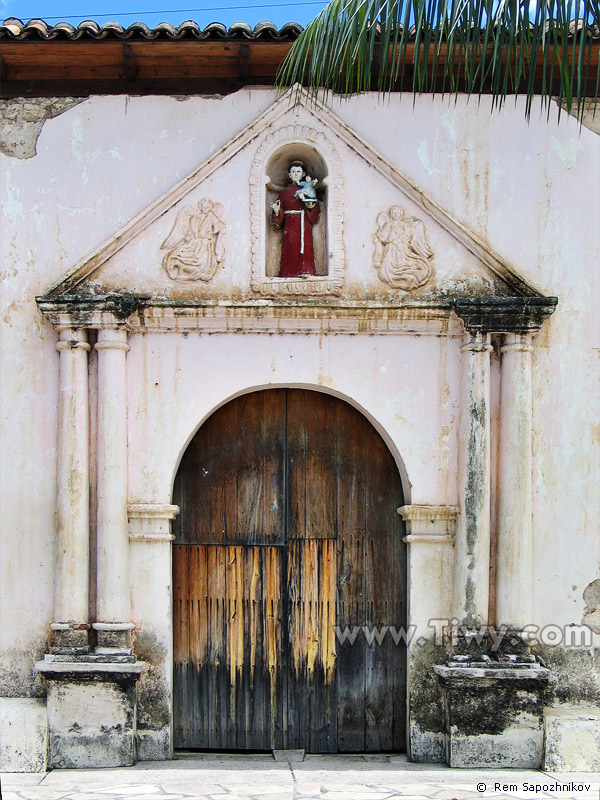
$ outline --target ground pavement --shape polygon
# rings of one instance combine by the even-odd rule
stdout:
[[[142,762],[133,767],[90,770],[55,770],[48,773],[1,774],[2,800],[188,800],[323,800],[387,800],[392,797],[410,800],[476,800],[480,798],[517,798],[521,800],[532,798],[565,798],[569,800],[600,800],[600,775],[591,773],[549,773],[532,770],[452,770],[445,766],[409,764],[404,756],[392,755],[362,756],[358,755],[308,756],[300,763],[275,762],[270,755],[191,755],[181,756],[171,762]]]

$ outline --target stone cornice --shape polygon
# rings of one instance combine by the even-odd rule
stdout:
[[[510,332],[519,333],[536,332],[547,318],[553,313],[558,301],[557,297],[501,297],[497,298],[458,298],[453,301],[454,311],[461,320],[469,333],[495,333]]]
[[[110,293],[101,295],[63,295],[58,297],[42,296],[36,297],[36,302],[43,315],[57,328],[94,328],[117,327],[126,325],[128,320],[138,309],[143,301],[142,297],[125,294]]]

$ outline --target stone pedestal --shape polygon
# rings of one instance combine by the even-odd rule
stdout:
[[[444,709],[444,724],[446,763],[452,768],[506,768],[539,769],[542,763],[544,744],[543,711],[543,693],[549,678],[550,671],[534,663],[508,664],[489,662],[476,665],[471,662],[451,663],[432,667],[442,686]]]
[[[49,767],[69,769],[132,766],[136,761],[137,682],[146,665],[124,655],[123,662],[100,662],[93,656],[59,660],[60,656],[46,656],[45,660],[35,665],[47,680],[47,703],[49,738]]]

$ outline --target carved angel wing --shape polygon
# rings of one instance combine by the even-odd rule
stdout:
[[[412,228],[411,246],[414,252],[423,258],[428,259],[433,256],[433,252],[425,238],[425,231],[423,222],[419,219],[414,217],[411,220]]]
[[[169,235],[161,245],[161,249],[171,249],[177,246],[180,242],[184,240],[189,231],[191,218],[196,214],[196,209],[192,206],[185,206],[178,214],[172,229]]]
[[[376,218],[376,222],[379,229],[380,228],[384,226],[389,220],[388,212],[384,211],[383,211],[378,214]]]
[[[213,204],[213,210],[214,214],[219,218],[220,222],[224,213],[224,208],[223,204],[217,202]]]

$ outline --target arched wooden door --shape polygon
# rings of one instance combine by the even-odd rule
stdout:
[[[318,392],[298,389],[272,389],[241,396],[216,411],[198,431],[185,453],[175,480],[174,502],[182,508],[174,526],[173,568],[174,616],[174,742],[177,749],[242,749],[303,748],[310,752],[397,751],[405,749],[406,651],[397,634],[406,623],[406,559],[398,508],[403,502],[399,473],[389,450],[369,421],[345,401]]]

